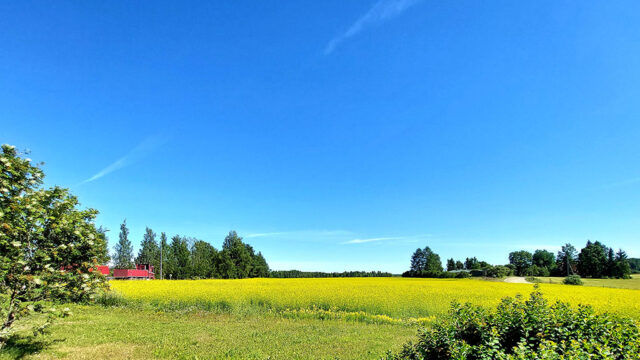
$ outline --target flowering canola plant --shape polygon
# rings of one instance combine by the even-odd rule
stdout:
[[[191,306],[200,309],[212,309],[230,312],[236,311],[253,312],[268,311],[292,317],[336,318],[377,323],[427,323],[439,316],[446,314],[452,302],[467,302],[484,306],[495,306],[502,298],[519,294],[527,296],[533,291],[533,284],[514,284],[466,279],[371,278],[330,278],[274,279],[257,278],[237,280],[191,280],[111,281],[111,288],[129,300],[152,304],[164,308],[184,309]],[[540,289],[549,300],[560,300],[574,304],[590,304],[598,311],[615,313],[640,319],[640,290],[541,284]]]

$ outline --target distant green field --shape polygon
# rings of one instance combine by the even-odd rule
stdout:
[[[637,275],[632,275],[632,279],[595,279],[583,278],[584,286],[603,287],[613,288],[628,289],[640,290],[640,274],[635,274]],[[564,277],[535,277],[543,283],[562,284]]]

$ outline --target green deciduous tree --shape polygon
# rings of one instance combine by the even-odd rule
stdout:
[[[526,270],[531,266],[532,262],[532,255],[530,252],[523,250],[517,251],[509,253],[509,261],[515,268],[515,272],[517,276],[522,276],[526,275]]]
[[[424,253],[422,249],[418,248],[413,254],[411,258],[411,260],[410,271],[415,272],[419,272],[424,270],[426,265],[426,258]]]
[[[188,279],[191,275],[191,255],[188,244],[187,239],[177,235],[172,237],[171,248],[175,262],[175,267],[173,277],[175,279]]]
[[[194,241],[191,251],[192,263],[192,276],[199,278],[210,278],[214,277],[216,273],[215,262],[218,251],[213,246],[206,242],[201,240]]]
[[[559,274],[568,276],[573,274],[576,261],[577,253],[575,247],[569,243],[566,243],[557,254],[557,263],[558,271],[561,273]]]
[[[47,305],[50,300],[73,301],[86,301],[91,299],[98,290],[106,286],[105,278],[93,269],[105,258],[106,237],[95,228],[94,220],[98,212],[92,209],[78,210],[79,202],[68,190],[57,187],[46,189],[40,188],[44,174],[38,165],[33,165],[30,159],[22,157],[13,146],[3,145],[0,157],[0,347],[13,335],[15,322],[20,318],[36,312],[47,313],[46,319],[65,314]],[[43,330],[50,321],[46,322],[34,330]],[[26,327],[36,322],[27,322]]]
[[[411,265],[410,270],[411,276],[428,276],[430,277],[435,276],[443,271],[441,260],[438,254],[434,253],[428,246],[423,249],[417,249],[413,254],[411,260]]]
[[[447,260],[447,264],[446,267],[447,271],[451,271],[456,270],[456,264],[454,259],[452,258],[451,258]]]
[[[583,277],[589,277],[600,278],[606,274],[608,266],[607,263],[607,256],[608,248],[598,241],[594,242],[588,241],[585,247],[580,252],[578,256],[578,262],[577,266],[579,274]]]
[[[249,277],[255,278],[256,277],[269,277],[269,268],[267,263],[262,254],[259,252],[256,254],[252,246],[248,244],[245,244],[246,247],[252,260],[251,263],[251,268],[249,273]]]
[[[536,250],[533,254],[532,259],[533,265],[540,267],[544,267],[550,270],[555,266],[556,259],[553,253],[546,250]]]
[[[480,269],[480,265],[476,257],[471,257],[473,258],[466,258],[464,264],[464,268],[467,270],[473,270]]]
[[[251,269],[252,260],[250,252],[235,231],[230,231],[228,235],[225,238],[223,244],[221,257],[222,256],[224,262],[226,262],[226,258],[230,259],[233,264],[233,271],[230,278],[245,278],[249,277]]]

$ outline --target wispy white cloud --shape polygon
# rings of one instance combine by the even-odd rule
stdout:
[[[340,240],[355,236],[355,234],[351,232],[343,230],[293,230],[289,231],[263,232],[250,232],[246,235],[243,235],[244,238],[273,238],[289,240],[312,241],[335,241],[336,239]]]
[[[402,241],[410,243],[415,243],[433,236],[430,234],[425,234],[421,235],[402,236],[384,237],[360,238],[351,239],[347,241],[341,242],[341,244],[359,244],[375,242],[392,241]]]
[[[331,54],[340,44],[367,28],[375,25],[398,16],[411,7],[422,1],[423,0],[379,0],[362,16],[358,19],[343,33],[332,39],[327,45],[324,52],[327,55]]]
[[[166,141],[158,136],[153,136],[146,139],[122,157],[101,170],[89,178],[79,184],[82,184],[94,181],[122,168],[130,165],[140,160],[148,155]]]
[[[379,237],[377,238],[354,239],[343,242],[341,243],[344,244],[357,244],[373,242],[385,241],[403,239],[399,237]]]
[[[242,237],[247,238],[270,238],[279,240],[292,241],[318,242],[338,244],[344,245],[349,244],[362,244],[375,242],[392,241],[400,241],[410,243],[418,242],[432,237],[432,234],[427,234],[404,236],[392,236],[364,237],[360,234],[351,231],[341,230],[294,230],[292,231],[264,232],[250,232]]]

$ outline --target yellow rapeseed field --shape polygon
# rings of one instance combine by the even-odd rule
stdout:
[[[466,279],[364,278],[314,278],[310,279],[276,279],[145,281],[111,281],[112,288],[127,299],[163,306],[185,307],[190,305],[207,306],[228,311],[253,309],[257,311],[272,311],[292,316],[342,317],[378,322],[411,321],[426,322],[446,313],[452,301],[465,302],[489,306],[497,304],[501,298],[518,294],[527,295],[534,289],[532,284],[514,284]],[[636,290],[543,284],[539,288],[551,300],[561,300],[576,304],[590,304],[599,311],[608,311],[640,319],[640,291]]]

